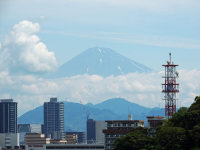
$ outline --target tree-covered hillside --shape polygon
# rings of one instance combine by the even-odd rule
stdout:
[[[123,137],[115,141],[115,150],[125,150],[123,149],[130,150],[142,149],[155,150],[200,150],[200,96],[197,96],[194,101],[194,102],[189,108],[183,107],[178,110],[178,112],[173,115],[173,117],[165,121],[163,125],[156,129],[156,133],[155,136],[151,137],[148,133],[149,133],[148,129],[143,128],[139,128],[135,129],[130,133]]]

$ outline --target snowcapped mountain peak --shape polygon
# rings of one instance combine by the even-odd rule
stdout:
[[[93,47],[95,48],[90,48],[86,50],[66,63],[61,66],[54,74],[53,76],[56,77],[62,77],[79,75],[84,74],[95,75],[93,74],[99,75],[105,77],[113,75],[115,76],[136,72],[142,73],[145,72],[149,72],[153,71],[149,68],[139,63],[129,59],[115,52],[114,50],[107,48]]]
[[[98,48],[98,50],[101,54],[102,53],[102,49],[100,48]]]
[[[101,64],[103,60],[102,59],[101,57],[99,60]]]

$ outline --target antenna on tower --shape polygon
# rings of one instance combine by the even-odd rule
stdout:
[[[83,106],[83,111],[85,111],[87,119],[88,121],[90,114],[86,109],[85,105],[83,104],[81,100],[80,99],[80,104],[84,105]]]
[[[132,114],[129,107],[128,108],[128,120],[132,120]]]
[[[128,115],[128,120],[132,120],[132,114],[130,112]]]
[[[165,100],[165,114],[166,118],[170,118],[176,111],[176,105],[178,98],[177,100],[177,95],[179,92],[179,85],[176,81],[177,77],[178,79],[179,74],[176,70],[176,68],[178,65],[173,64],[175,63],[171,63],[171,51],[169,54],[169,60],[166,65],[161,65],[165,67],[165,76],[163,78],[165,79],[165,83],[163,84],[162,85],[163,90],[161,91],[164,93],[164,97],[163,100]]]
[[[170,65],[171,63],[171,53],[170,51],[169,55]]]

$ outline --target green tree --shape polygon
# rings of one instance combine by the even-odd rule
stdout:
[[[137,128],[135,129],[131,132],[125,136],[124,136],[121,138],[116,140],[114,144],[115,150],[134,150],[145,149],[149,149],[153,144],[153,139],[151,137],[147,136],[148,132],[147,129],[143,128]]]
[[[145,129],[141,128],[135,129],[130,133],[123,137],[117,140],[116,141],[114,147],[115,145],[115,150],[132,150],[145,149],[152,150],[150,149],[159,150],[183,150],[181,149],[188,150],[200,150],[200,96],[196,96],[194,102],[189,108],[184,107],[180,108],[171,118],[164,121],[163,125],[156,129],[156,132],[155,137],[152,137],[148,136],[148,129]]]
[[[156,132],[156,141],[160,147],[164,148],[162,149],[171,150],[175,150],[180,149],[178,150],[184,149],[184,143],[186,138],[185,133],[185,129],[180,127],[163,127],[159,128]]]
[[[184,107],[182,107],[178,110],[179,111],[175,113],[172,118],[171,117],[168,121],[167,127],[168,126],[183,127],[184,129],[185,125],[185,122],[184,124],[185,120],[185,116],[187,112],[188,108]]]
[[[198,110],[200,111],[200,96],[196,96],[194,101],[196,101],[190,106],[189,111]]]
[[[195,126],[194,126],[192,130],[192,139],[194,143],[195,147],[199,147],[200,149],[200,124],[199,124]]]

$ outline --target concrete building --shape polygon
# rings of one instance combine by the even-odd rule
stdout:
[[[66,139],[68,144],[77,144],[78,142],[78,135],[76,134],[70,133],[72,134],[67,133],[69,134],[66,134]]]
[[[96,141],[95,125],[95,121],[92,119],[87,119],[87,142],[88,144],[93,143],[97,142]]]
[[[164,120],[164,117],[160,116],[147,116],[148,123],[147,127],[150,128],[156,128],[162,125]]]
[[[19,142],[20,140],[20,145],[26,144],[25,143],[25,137],[26,133],[42,133],[42,125],[40,124],[18,124],[18,130],[20,137]]]
[[[86,133],[84,132],[66,132],[66,135],[71,134],[76,134],[77,136],[77,143],[82,144],[86,143]]]
[[[29,145],[31,147],[34,145],[41,147],[42,147],[42,145],[50,144],[50,138],[46,138],[44,134],[36,133],[27,133],[25,137],[25,141],[26,145]]]
[[[18,124],[18,132],[21,133],[19,132],[33,133],[42,133],[42,125],[40,124]]]
[[[49,144],[47,145],[38,145],[34,146],[28,145],[26,146],[26,150],[104,150],[104,145],[102,144]]]
[[[104,136],[103,131],[106,127],[106,125],[105,121],[96,121],[92,119],[88,119],[87,122],[87,143],[89,144],[93,143],[100,144],[104,143]]]
[[[12,99],[1,99],[0,102],[0,146],[3,147],[12,147],[19,146],[19,134],[17,132],[17,103],[12,101],[14,100]]]
[[[96,135],[96,144],[104,144],[104,139],[105,141],[104,136],[103,130],[106,129],[106,125],[105,121],[96,121],[96,131],[95,129]]]
[[[17,133],[0,133],[0,146],[4,148],[6,147],[9,148],[19,147],[19,134]]]
[[[57,139],[59,140],[52,139],[54,140],[50,140],[50,144],[67,144],[67,143],[66,139]]]
[[[44,132],[46,136],[46,137],[50,137],[52,139],[56,139],[54,140],[61,139],[65,139],[64,126],[64,103],[62,102],[57,102],[57,98],[50,98],[50,102],[45,102],[44,105]]]
[[[56,150],[54,149],[60,150],[58,149],[62,150],[60,149],[73,150],[104,150],[104,145],[102,144],[67,144],[63,145],[59,144],[55,145],[57,144],[52,144],[54,145],[46,145],[46,150]]]
[[[25,145],[25,150],[46,150],[46,145]]]
[[[149,128],[149,136],[154,136],[156,132],[156,128],[162,125],[164,121],[164,117],[160,116],[147,116],[148,123],[147,128]]]
[[[0,133],[17,133],[17,103],[12,101],[14,100],[12,99],[1,99],[0,102]]]
[[[113,145],[116,139],[121,137],[125,135],[130,132],[131,132],[132,129],[139,127],[144,127],[144,121],[142,120],[114,120],[112,121],[106,121],[107,125],[107,129],[103,130],[103,132],[105,135],[105,150],[109,150],[113,149]]]

